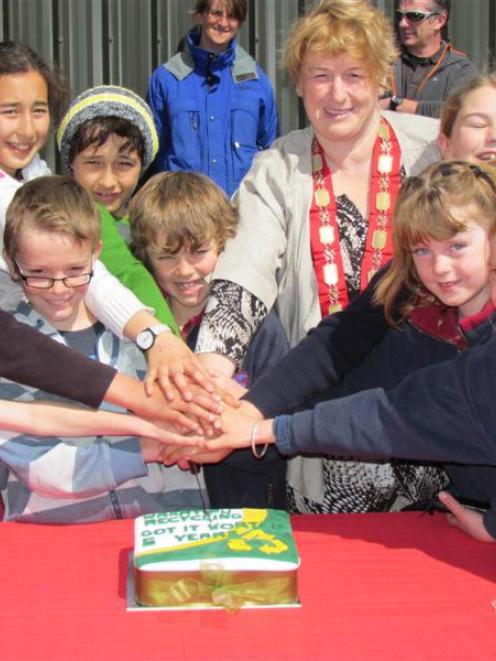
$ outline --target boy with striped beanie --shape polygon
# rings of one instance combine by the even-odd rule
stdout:
[[[155,311],[155,317],[161,323],[153,328],[166,333],[169,327],[177,332],[177,327],[169,308],[154,280],[143,264],[133,256],[126,243],[129,233],[126,217],[127,204],[138,183],[140,177],[156,156],[158,145],[158,139],[149,105],[138,95],[130,89],[112,85],[102,85],[87,90],[74,99],[62,120],[57,133],[57,142],[63,165],[81,186],[90,192],[97,204],[101,222],[101,236],[103,248],[100,258],[111,273],[136,294],[144,304]]]

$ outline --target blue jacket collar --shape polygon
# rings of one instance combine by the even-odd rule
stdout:
[[[199,29],[192,29],[186,37],[183,51],[178,53],[165,63],[165,67],[176,79],[180,81],[187,77],[195,70],[204,76],[207,71],[207,67],[210,63],[210,72],[230,67],[234,82],[238,83],[248,80],[258,79],[256,63],[251,56],[238,45],[234,38],[226,50],[212,58],[213,54],[199,47],[200,33]]]
[[[211,70],[218,70],[232,65],[235,55],[235,51],[237,44],[234,38],[225,50],[218,54],[212,53],[200,47],[201,31],[194,29],[187,34],[185,46],[193,58],[195,69],[204,75],[209,65]]]

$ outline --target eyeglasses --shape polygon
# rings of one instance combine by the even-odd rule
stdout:
[[[441,13],[436,11],[432,12],[414,11],[408,11],[396,10],[396,12],[399,16],[401,21],[405,17],[410,23],[420,23],[435,15],[439,15]]]
[[[228,21],[231,22],[239,20],[233,15],[224,10],[218,9],[214,9],[212,10],[208,10],[208,15],[212,17],[215,20],[220,20],[224,18]]]
[[[88,284],[91,280],[93,276],[93,270],[87,273],[71,276],[67,276],[63,278],[52,278],[41,276],[27,276],[22,272],[18,263],[14,260],[12,260],[19,276],[26,286],[38,289],[51,289],[56,282],[62,282],[66,288],[77,288]]]

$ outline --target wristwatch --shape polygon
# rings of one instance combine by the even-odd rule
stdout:
[[[137,335],[136,340],[137,345],[141,350],[146,351],[153,347],[155,341],[158,336],[165,332],[172,332],[171,328],[165,324],[158,325],[152,326],[142,331]]]
[[[402,97],[398,97],[400,96],[393,95],[390,99],[389,109],[392,111],[396,111],[399,105],[403,104],[404,98]]]

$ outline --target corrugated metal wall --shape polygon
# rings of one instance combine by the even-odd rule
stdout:
[[[180,39],[191,26],[192,20],[189,11],[194,2],[187,0],[0,0],[0,26],[2,39],[13,39],[26,42],[50,61],[57,61],[68,76],[74,94],[99,83],[113,83],[128,86],[144,96],[151,71],[175,52]],[[282,132],[286,132],[301,125],[302,117],[292,86],[278,67],[280,49],[289,28],[299,13],[314,4],[315,0],[249,0],[248,19],[240,34],[240,41],[265,69],[275,86],[279,104]],[[458,48],[467,52],[476,64],[484,68],[491,66],[495,47],[496,15],[495,0],[452,0],[452,16],[450,22],[450,36]],[[392,17],[394,12],[394,0],[376,0],[375,4]]]

